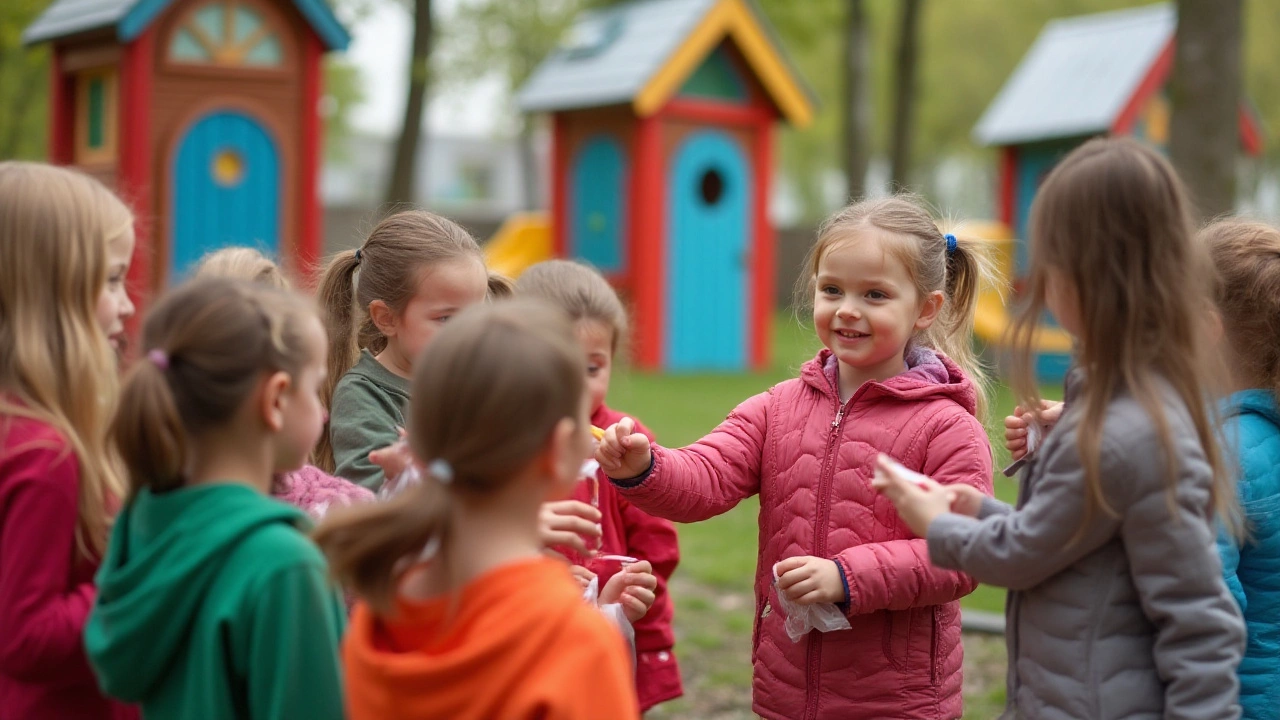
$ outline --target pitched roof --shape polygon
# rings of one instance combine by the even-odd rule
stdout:
[[[24,32],[22,38],[25,45],[40,43],[102,29],[113,29],[121,42],[129,42],[140,35],[174,0],[55,0]],[[308,22],[329,50],[344,50],[350,42],[349,34],[336,17],[326,0],[290,0]]]
[[[749,0],[635,0],[626,3],[581,14],[564,43],[541,63],[516,96],[521,109],[532,112],[567,110],[632,102],[641,116],[655,112],[725,37],[732,37],[775,104],[790,121],[803,126],[812,118],[814,100],[790,64],[768,25]]]
[[[1108,130],[1138,89],[1159,56],[1172,41],[1177,22],[1173,4],[1163,3],[1142,7],[1055,20],[1048,23],[976,125],[974,139],[984,145],[1007,145],[1060,137],[1084,135]]]

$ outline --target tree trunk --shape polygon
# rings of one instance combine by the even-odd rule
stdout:
[[[433,40],[433,26],[431,14],[431,0],[413,0],[414,26],[406,103],[401,131],[394,150],[391,174],[386,193],[387,204],[412,203],[416,200],[415,185],[418,151],[423,132],[422,123],[426,103],[429,75],[429,61]]]
[[[534,145],[534,119],[532,115],[526,114],[522,117],[522,124],[518,139],[519,170],[521,183],[521,207],[525,210],[531,210],[536,208],[539,202],[538,191],[538,173],[537,162]]]
[[[866,178],[868,166],[871,122],[867,86],[869,55],[868,31],[863,0],[848,0],[845,40],[845,116],[844,131],[845,167],[849,197],[856,200],[866,194]]]
[[[911,158],[911,144],[914,127],[914,122],[918,33],[921,0],[901,0],[901,12],[896,64],[894,124],[892,132],[891,169],[891,183],[895,190],[907,187],[909,178]]]
[[[1174,63],[1170,89],[1172,106],[1170,136],[1170,157],[1188,188],[1201,218],[1210,218],[1230,212],[1235,208],[1236,182],[1236,161],[1240,145],[1238,118],[1241,92],[1242,0],[1177,0],[1178,13]]]

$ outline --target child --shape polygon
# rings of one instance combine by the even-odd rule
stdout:
[[[961,713],[960,598],[972,591],[976,582],[959,573],[929,567],[926,547],[869,488],[875,452],[890,452],[916,469],[988,494],[991,490],[991,452],[979,413],[978,366],[968,342],[983,261],[973,243],[942,234],[926,211],[906,197],[858,202],[827,219],[806,264],[815,328],[825,348],[803,367],[800,375],[744,402],[713,433],[682,451],[652,446],[628,418],[607,431],[596,456],[624,498],[647,512],[685,523],[722,514],[750,495],[760,494],[760,545],[755,579],[756,619],[753,643],[755,713],[767,718],[957,718]],[[793,643],[774,592],[791,602],[842,614],[852,631],[808,632]]]
[[[272,495],[307,512],[312,519],[319,520],[330,507],[372,501],[375,496],[368,489],[329,474],[312,465],[305,465],[299,469],[281,474],[273,478],[271,489]],[[210,253],[202,259],[195,273],[195,277],[222,277],[261,282],[281,290],[290,290],[290,284],[277,264],[254,249],[243,247],[229,247]]]
[[[1219,543],[1227,583],[1243,612],[1248,634],[1247,648],[1239,669],[1243,716],[1251,720],[1280,720],[1280,489],[1280,231],[1264,224],[1223,220],[1206,227],[1200,235],[1211,253],[1219,278],[1216,300],[1223,326],[1235,391],[1225,403],[1224,414],[1229,426],[1225,434],[1240,465],[1238,494],[1249,533],[1243,544],[1220,532]]]
[[[325,271],[318,289],[330,338],[329,375],[322,397],[330,411],[329,429],[317,448],[317,464],[323,469],[377,492],[388,478],[381,467],[369,459],[370,453],[391,446],[399,439],[398,428],[404,426],[403,410],[409,398],[408,388],[413,360],[422,352],[439,328],[462,308],[484,301],[491,282],[479,246],[465,230],[448,219],[424,211],[403,211],[379,222],[361,247],[338,254]]]
[[[194,708],[205,719],[343,718],[338,651],[345,610],[329,582],[324,558],[302,532],[310,525],[302,511],[266,497],[273,474],[300,467],[323,428],[323,412],[318,393],[325,374],[325,336],[319,319],[303,299],[259,284],[208,277],[180,287],[157,305],[143,327],[146,356],[131,369],[111,431],[130,475],[130,498],[116,521],[98,580],[100,591],[85,631],[85,645],[102,687],[109,695],[139,703],[148,720],[191,717]]]
[[[563,564],[543,556],[538,527],[539,505],[570,492],[591,444],[582,355],[567,319],[552,308],[522,300],[468,309],[440,331],[415,368],[408,434],[415,454],[425,462],[428,478],[381,503],[331,513],[315,536],[329,557],[336,577],[360,596],[344,648],[349,717],[353,720],[524,718],[540,717],[585,720],[639,717],[622,639],[599,614],[582,602],[582,593]],[[412,565],[430,544],[435,549],[426,565]]]
[[[124,204],[97,181],[75,171],[34,163],[0,162],[0,715],[17,718],[137,718],[137,711],[104,697],[98,689],[82,646],[83,629],[95,594],[93,578],[106,545],[110,516],[124,491],[113,454],[108,450],[106,428],[115,402],[117,365],[112,349],[123,347],[123,322],[134,311],[123,285],[134,244],[133,217]]]
[[[650,561],[658,580],[655,605],[635,627],[637,657],[636,684],[642,713],[660,703],[682,696],[681,674],[674,655],[673,608],[666,586],[679,560],[678,537],[671,522],[648,515],[617,495],[600,470],[593,483],[578,483],[572,497],[600,508],[604,533],[597,550],[603,554],[630,556]],[[554,259],[531,266],[517,279],[516,294],[544,299],[563,309],[571,318],[584,355],[592,424],[603,429],[621,420],[623,416],[605,405],[615,353],[627,333],[627,316],[613,288],[599,273],[581,264]],[[612,569],[576,552],[563,551],[575,564],[600,568],[600,583],[606,583]],[[652,434],[637,423],[636,430],[652,440]]]
[[[1073,151],[1052,171],[1038,191],[1030,222],[1031,263],[1026,305],[1014,328],[1015,380],[1025,408],[1042,408],[1034,378],[1033,341],[1046,307],[1076,340],[1078,371],[1069,376],[1062,416],[1027,461],[1016,508],[959,488],[913,483],[886,460],[878,468],[875,484],[895,505],[914,533],[927,538],[932,562],[1008,589],[1008,717],[1097,718],[1172,717],[1239,718],[1237,667],[1244,648],[1243,624],[1225,584],[1214,548],[1213,509],[1229,511],[1235,496],[1219,458],[1207,402],[1213,373],[1203,310],[1210,300],[1208,254],[1193,240],[1185,195],[1173,169],[1158,153],[1132,140],[1096,139]]]

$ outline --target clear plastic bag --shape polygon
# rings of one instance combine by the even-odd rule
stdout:
[[[584,591],[583,600],[598,608],[601,613],[618,629],[626,642],[634,667],[636,650],[634,629],[626,616],[621,604],[613,603],[602,605],[598,604],[599,592],[599,576],[592,578]]]
[[[773,583],[778,609],[785,616],[784,627],[791,640],[796,643],[811,631],[827,632],[850,629],[850,624],[846,616],[835,604],[827,603],[800,605],[790,600],[777,588],[778,576],[775,565],[773,572]]]

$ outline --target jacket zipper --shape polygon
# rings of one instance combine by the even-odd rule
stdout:
[[[829,499],[834,472],[835,461],[834,452],[839,440],[841,426],[846,410],[855,400],[852,396],[847,404],[841,405],[837,397],[837,413],[830,425],[830,430],[823,470],[818,488],[818,510],[815,527],[815,556],[825,558],[827,533],[826,528],[829,522]],[[817,717],[819,695],[817,686],[820,672],[822,633],[812,633],[808,634],[809,640],[807,655],[806,688],[806,707],[805,718],[812,719]]]

